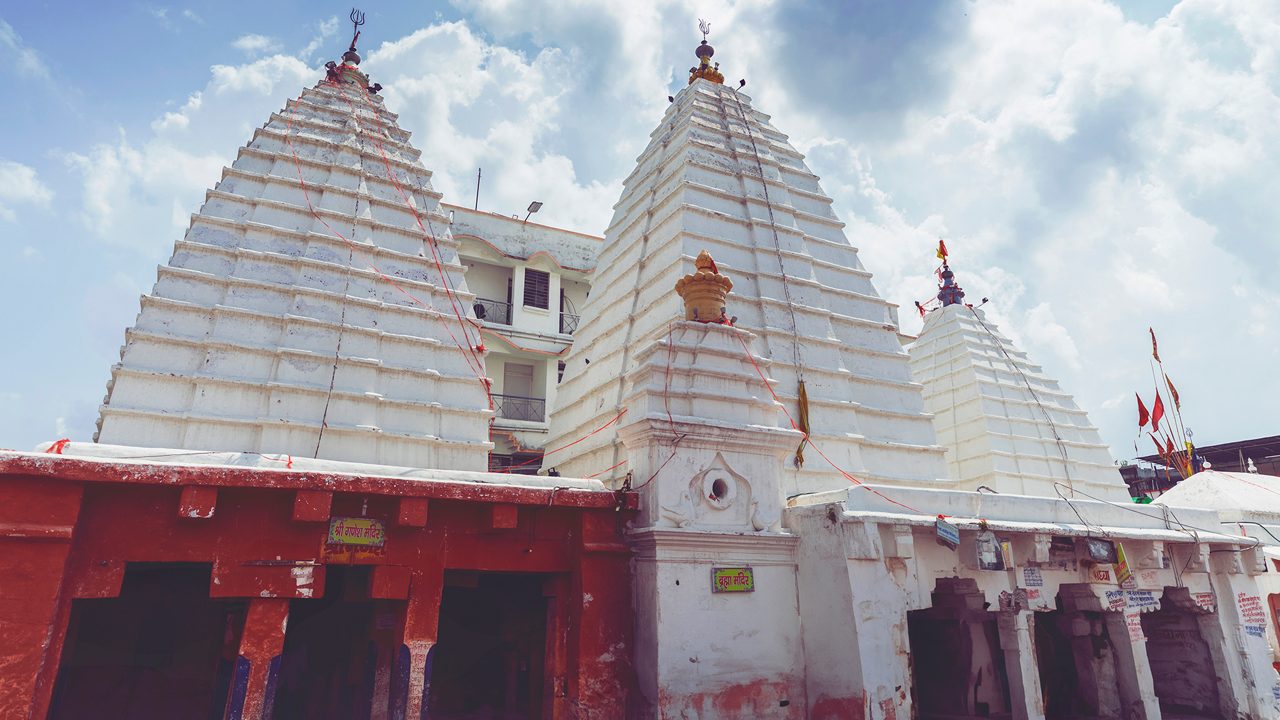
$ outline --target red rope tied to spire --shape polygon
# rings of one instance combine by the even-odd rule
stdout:
[[[389,157],[382,143],[376,135],[371,137],[382,158],[388,177],[413,217],[432,253],[433,260],[452,309],[461,326],[468,350],[481,369],[480,374],[483,375],[483,360],[477,356],[477,348],[484,347],[478,335],[474,341],[471,336],[469,323],[465,319],[465,312],[460,309],[460,305],[448,275],[444,270],[435,236],[424,224],[418,211],[404,190],[391,166]],[[350,110],[357,127],[367,136],[371,136],[362,123],[345,87],[339,86],[339,91]],[[371,111],[377,116],[379,112],[366,95],[362,98]]]
[[[354,251],[363,251],[350,239],[330,225],[318,212],[312,202],[308,185],[302,173],[300,161],[292,136],[293,120],[291,113],[286,113],[286,141],[289,146],[300,186],[309,211],[329,232],[343,241]],[[469,345],[469,335],[467,346],[460,342],[446,323],[446,331],[456,346],[463,351],[464,357],[471,369],[476,375],[486,395],[490,411],[495,408],[487,377],[485,376],[483,362],[476,357],[475,352]],[[370,259],[366,258],[367,265],[381,278],[416,304],[438,315],[444,315],[407,290],[385,273]],[[334,85],[341,91],[340,86],[322,81],[322,84]],[[465,333],[466,323],[459,317]],[[451,293],[446,284],[446,294]],[[455,303],[455,316],[458,316]]]
[[[847,480],[856,486],[868,491],[890,503],[915,513],[925,515],[929,514],[891,498],[879,491],[866,485],[856,477],[844,470],[828,457],[817,444],[813,442],[809,434],[801,429],[797,424],[759,366],[741,334],[734,334],[743,347],[746,355],[766,388],[785,414],[792,428],[804,436],[804,442],[808,443],[821,457]]]

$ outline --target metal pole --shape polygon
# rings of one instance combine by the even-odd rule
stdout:
[[[481,174],[482,169],[478,167],[477,172],[477,179],[474,209],[478,211],[478,203],[480,190]]]

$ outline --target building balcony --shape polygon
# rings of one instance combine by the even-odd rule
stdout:
[[[580,320],[580,316],[568,313],[560,312],[560,333],[568,335],[574,334],[578,328]]]
[[[476,317],[484,322],[505,325],[512,325],[512,303],[477,297],[473,307]]]
[[[533,422],[545,422],[546,418],[545,411],[546,399],[512,395],[492,394],[499,418],[511,420]]]

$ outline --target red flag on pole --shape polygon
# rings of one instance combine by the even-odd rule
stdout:
[[[1156,399],[1153,404],[1151,419],[1152,423],[1152,430],[1158,432],[1159,428],[1159,423],[1164,414],[1164,407],[1161,396],[1157,393]]]
[[[1157,455],[1161,457],[1162,459],[1167,457],[1167,453],[1166,449],[1159,438],[1152,432],[1148,432],[1148,434],[1151,438],[1157,450]]]
[[[1139,429],[1140,431],[1146,426],[1149,421],[1149,413],[1139,394],[1135,393],[1135,396],[1137,400]]]
[[[1167,375],[1164,375],[1165,381],[1176,409],[1180,411],[1180,398],[1177,389]]]
[[[943,240],[940,238],[936,253],[937,257],[945,263],[947,261],[948,251]]]
[[[1153,357],[1157,363],[1161,363],[1161,360],[1158,354],[1158,347],[1156,337],[1153,329],[1149,327],[1149,331],[1151,336],[1152,346],[1152,353]]]

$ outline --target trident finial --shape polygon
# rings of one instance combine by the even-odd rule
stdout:
[[[355,51],[358,38],[360,34],[359,28],[365,23],[365,14],[354,7],[350,13],[349,18],[353,25],[353,38],[350,47],[350,51]]]
[[[706,20],[699,18],[699,28],[703,36],[703,41],[705,42],[710,30],[710,23]]]

